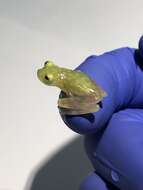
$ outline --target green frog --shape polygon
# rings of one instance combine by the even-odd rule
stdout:
[[[58,106],[62,112],[62,113],[70,115],[74,115],[85,114],[93,112],[97,112],[100,108],[99,101],[100,103],[103,98],[103,97],[107,96],[107,94],[102,88],[97,85],[95,81],[94,81],[88,76],[86,74],[79,70],[73,70],[57,66],[51,61],[46,61],[41,69],[38,69],[37,74],[38,77],[41,82],[49,86],[55,86],[61,89],[64,94],[64,96],[60,97],[58,100]]]

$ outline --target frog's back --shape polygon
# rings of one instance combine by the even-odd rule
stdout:
[[[97,87],[96,83],[87,76],[87,75],[80,71],[75,71],[69,70],[68,73],[67,71],[65,76],[66,78],[65,82],[66,80],[65,87],[67,90],[68,88],[70,92],[71,90],[71,94],[78,95],[82,95],[91,94],[95,92],[95,90],[97,94]]]

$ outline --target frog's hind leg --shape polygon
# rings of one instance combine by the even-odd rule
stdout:
[[[60,112],[63,114],[68,115],[79,115],[91,113],[99,111],[100,107],[97,103],[95,107],[94,105],[93,109],[92,107],[85,109],[81,109],[77,110],[79,109],[76,110],[74,109],[60,108]]]
[[[58,106],[64,108],[76,109],[78,110],[82,109],[82,110],[87,108],[89,109],[91,107],[95,107],[98,102],[97,101],[93,96],[71,96],[73,97],[59,98],[58,102]]]
[[[58,100],[58,105],[60,109],[61,113],[69,115],[77,115],[91,113],[99,111],[100,107],[99,101],[98,103],[96,102],[94,97],[88,96],[77,97],[76,95],[76,97],[72,96],[74,97],[62,98]]]

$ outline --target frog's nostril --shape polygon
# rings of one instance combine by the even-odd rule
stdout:
[[[46,74],[45,79],[48,80],[49,80],[49,78]]]

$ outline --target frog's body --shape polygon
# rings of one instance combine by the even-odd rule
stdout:
[[[52,62],[51,61],[47,61],[44,66],[44,67],[38,70],[37,74],[40,81],[47,85],[59,87],[66,95],[68,97],[64,98],[59,98],[58,103],[59,107],[71,109],[69,110],[66,109],[66,112],[70,114],[79,113],[87,113],[87,110],[97,111],[99,110],[99,106],[97,103],[101,101],[104,96],[106,96],[106,94],[94,81],[90,79],[87,75],[80,71],[75,71],[65,68],[60,67],[56,65]]]

